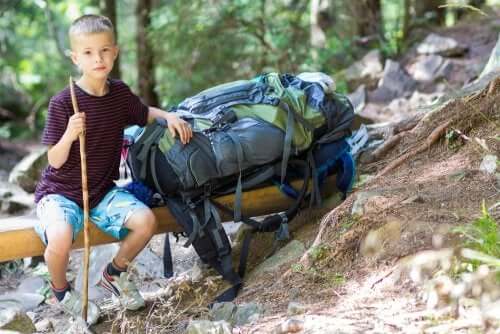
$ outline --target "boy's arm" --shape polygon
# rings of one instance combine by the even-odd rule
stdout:
[[[68,122],[68,125],[63,135],[59,141],[54,145],[49,147],[47,154],[49,164],[53,167],[57,169],[64,165],[68,158],[72,143],[77,139],[80,133],[84,130],[85,126],[85,113],[78,113],[71,116]]]
[[[152,107],[148,107],[148,123],[153,122],[156,118],[160,118],[166,120],[169,129],[173,137],[175,138],[177,133],[178,134],[182,143],[185,144],[189,142],[192,137],[192,130],[190,124],[172,113],[167,112],[158,108]]]

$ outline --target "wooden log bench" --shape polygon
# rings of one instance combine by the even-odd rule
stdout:
[[[18,217],[0,219],[0,262],[35,256],[43,254],[45,247],[38,236],[34,231],[33,227],[37,220],[36,216],[20,216]],[[275,185],[244,192],[242,198],[242,214],[248,217],[256,216],[274,213],[286,210],[293,202],[293,200],[281,193]],[[153,210],[159,222],[159,227],[156,233],[160,233],[182,231],[169,211],[166,207],[153,208]],[[97,245],[117,242],[118,240],[100,231],[95,225],[91,224],[90,229],[90,240],[92,246]],[[331,176],[326,181],[322,191],[323,196],[329,196],[335,191],[335,176]],[[232,207],[234,195],[225,195],[216,199],[220,203]],[[83,248],[83,233],[80,233],[73,245],[73,249]],[[233,220],[230,216],[221,212],[223,220]],[[300,187],[301,181],[296,181],[291,184],[296,188]]]

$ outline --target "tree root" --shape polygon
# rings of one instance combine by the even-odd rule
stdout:
[[[426,140],[424,144],[414,150],[408,152],[401,156],[397,159],[393,161],[379,172],[376,176],[376,178],[384,175],[393,170],[399,166],[410,158],[426,150],[438,140],[442,135],[451,122],[450,119],[433,130],[432,132]]]
[[[391,137],[384,143],[379,147],[371,153],[370,159],[367,161],[368,163],[380,160],[383,156],[384,156],[393,148],[398,144],[406,133],[407,132],[401,132]]]
[[[323,236],[329,226],[334,226],[338,223],[339,217],[339,212],[344,210],[351,206],[354,200],[354,194],[352,194],[338,206],[331,211],[321,220],[319,230],[313,243],[303,255],[299,261],[305,270],[306,269],[310,268],[313,264],[309,255],[312,250],[320,245],[322,241]],[[284,273],[283,277],[288,277],[292,272],[290,268],[288,271]]]

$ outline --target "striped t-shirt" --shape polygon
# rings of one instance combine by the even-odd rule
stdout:
[[[87,173],[90,209],[95,207],[105,195],[114,185],[113,180],[119,179],[119,168],[124,128],[129,125],[135,125],[143,126],[147,123],[148,109],[126,84],[119,80],[108,80],[109,92],[103,96],[91,96],[75,84],[75,92],[80,112],[86,112],[86,131],[85,135],[86,145]],[[44,170],[35,192],[35,203],[48,194],[60,194],[83,207],[82,188],[80,150],[79,140],[75,140],[72,144],[67,161],[58,170],[50,165]],[[66,129],[69,119],[73,112],[69,87],[52,97],[50,101],[47,119],[42,138],[42,144],[49,145],[54,145],[60,140]]]

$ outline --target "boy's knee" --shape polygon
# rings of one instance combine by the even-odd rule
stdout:
[[[151,210],[147,210],[144,215],[144,222],[145,228],[149,234],[153,235],[156,232],[158,224],[157,221],[156,217]]]
[[[46,250],[52,253],[64,255],[70,252],[73,241],[73,232],[71,226],[70,226],[64,222],[60,224],[53,224],[47,228],[45,232],[47,239],[47,246]]]
[[[146,210],[141,210],[134,213],[126,223],[127,227],[134,231],[141,232],[141,233],[153,235],[156,231],[157,227],[157,221],[155,216],[153,212],[149,209],[144,209]]]

